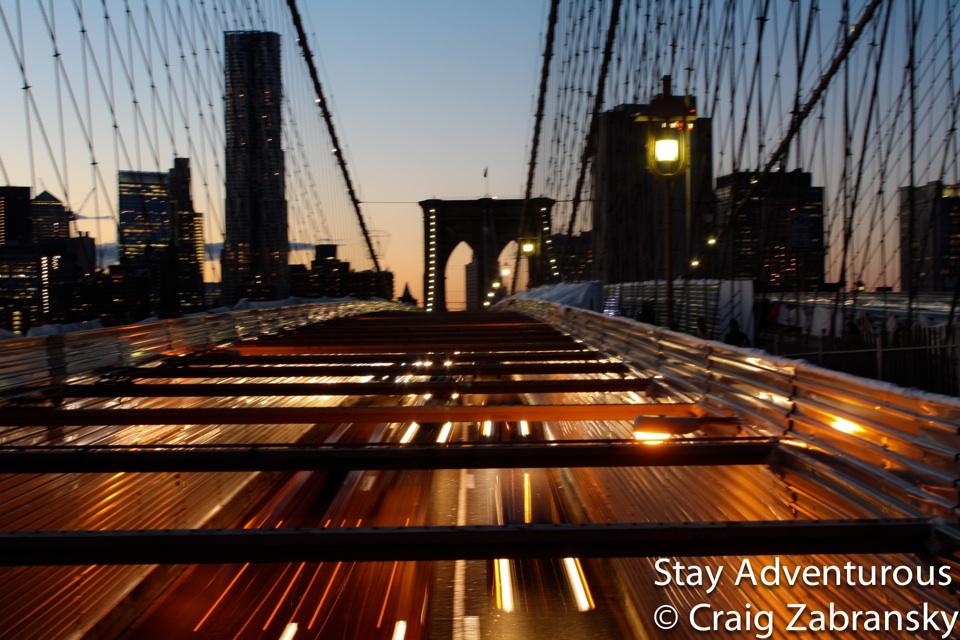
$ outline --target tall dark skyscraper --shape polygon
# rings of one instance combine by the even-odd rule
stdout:
[[[721,278],[752,279],[757,292],[814,291],[823,289],[825,272],[824,262],[823,187],[812,186],[811,173],[796,171],[771,173],[760,183],[754,173],[740,172],[718,177],[717,184],[718,217],[722,224],[729,225],[729,233],[720,239],[716,252],[721,264],[712,263],[709,268]]]
[[[282,72],[279,34],[270,32],[245,31],[225,33],[225,67],[226,181],[225,240],[222,258],[222,294],[225,303],[232,303],[243,297],[282,298],[289,295],[287,204],[285,198],[285,174],[281,135]]]
[[[191,178],[189,158],[175,158],[173,167],[168,174],[168,187],[171,207],[172,223],[172,244],[176,262],[177,283],[176,287],[177,303],[180,313],[188,313],[200,311],[204,308],[204,292],[203,269],[205,252],[202,214],[194,210],[191,194]]]
[[[608,283],[636,282],[665,278],[665,245],[670,241],[672,277],[679,278],[686,272],[691,259],[699,257],[707,238],[715,228],[713,190],[711,121],[707,118],[698,118],[689,134],[689,169],[670,183],[670,238],[666,239],[665,222],[664,183],[648,171],[646,146],[648,127],[659,125],[636,121],[636,116],[650,108],[647,104],[624,104],[600,115],[596,158],[593,165],[593,196],[592,225],[594,272],[595,277]],[[696,108],[694,99],[674,96]]]
[[[906,291],[913,289],[918,292],[951,292],[955,290],[960,272],[960,185],[946,185],[936,180],[913,190],[912,201],[916,213],[911,216],[911,191],[909,187],[900,188],[900,238],[901,290]]]

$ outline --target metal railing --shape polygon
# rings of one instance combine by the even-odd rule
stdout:
[[[752,281],[688,280],[675,280],[673,284],[672,296],[674,301],[673,319],[676,330],[704,337],[722,338],[727,331],[731,319],[736,319],[741,327],[752,338],[754,296]],[[661,280],[604,285],[605,314],[628,317],[644,323],[666,325],[667,312],[666,305],[666,282]]]
[[[905,340],[890,340],[879,330],[872,333],[869,340],[860,335],[836,337],[829,336],[783,335],[778,333],[760,332],[757,344],[774,354],[794,359],[801,359],[826,368],[868,378],[890,382],[906,387],[914,387],[936,393],[960,396],[960,345],[957,341],[958,332],[954,332],[951,341],[929,340],[919,331]]]
[[[395,303],[371,301],[350,301],[247,310],[108,328],[34,338],[15,339],[0,342],[0,394],[57,384],[110,369],[131,366],[166,355],[172,355],[274,333],[294,327],[323,321],[331,318],[398,308]]]
[[[662,374],[671,387],[696,395],[704,406],[736,412],[753,435],[783,436],[782,459],[777,471],[796,495],[794,509],[818,517],[846,517],[853,511],[874,513],[878,516],[893,513],[957,518],[960,444],[960,400],[832,371],[803,362],[770,355],[760,350],[743,349],[620,318],[529,300],[507,302],[507,307],[548,322],[592,346]]]

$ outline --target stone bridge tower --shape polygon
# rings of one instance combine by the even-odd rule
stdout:
[[[470,270],[467,276],[475,281],[467,284],[468,295],[475,299],[467,301],[468,308],[481,308],[482,298],[492,282],[500,278],[499,255],[511,241],[517,241],[519,245],[530,245],[530,250],[525,252],[529,261],[529,285],[536,286],[543,283],[550,273],[549,262],[551,252],[548,247],[553,200],[546,198],[532,198],[524,212],[524,199],[481,198],[476,200],[450,200],[432,199],[419,202],[423,212],[424,246],[424,290],[425,308],[429,311],[446,311],[445,272],[450,255],[462,241],[474,250],[475,269]]]

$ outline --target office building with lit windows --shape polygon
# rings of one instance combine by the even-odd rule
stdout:
[[[44,191],[32,199],[30,205],[30,218],[31,242],[35,245],[48,245],[53,244],[63,246],[69,241],[71,214],[60,200],[48,192]]]
[[[288,259],[289,252],[284,157],[281,142],[282,71],[279,34],[259,31],[225,32],[225,78],[226,174],[225,241],[221,258],[223,302],[230,304],[241,298],[254,296],[264,299],[279,299],[289,296],[290,282]]]
[[[775,172],[761,178],[750,172],[737,172],[716,178],[717,216],[724,233],[720,236],[712,266],[714,273],[725,279],[749,279],[754,281],[754,288],[758,293],[775,292],[817,291],[824,289],[825,257],[823,213],[823,187],[813,186],[811,173],[795,170]]]
[[[69,302],[63,294],[63,286],[80,275],[75,250],[79,247],[71,240],[69,231],[71,215],[60,200],[45,191],[31,200],[29,187],[7,187],[0,188],[0,313],[0,327],[23,334],[31,327],[62,320]]]
[[[193,210],[189,158],[175,158],[173,168],[166,172],[119,171],[119,264],[110,270],[117,275],[137,275],[145,277],[152,285],[153,313],[162,317],[170,317],[200,311],[205,307],[204,298],[203,269],[204,250],[202,214]]]
[[[912,190],[908,187],[901,188],[899,192],[901,287],[902,291],[927,292],[953,292],[957,286],[957,280],[960,275],[960,185],[947,185],[936,181]],[[916,213],[911,216],[911,204]]]
[[[151,259],[154,255],[165,252],[172,242],[172,221],[167,172],[120,171],[118,175],[119,197],[119,215],[118,246],[120,263],[138,263]]]

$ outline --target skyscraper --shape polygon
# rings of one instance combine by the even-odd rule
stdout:
[[[799,170],[770,173],[760,182],[754,173],[740,172],[718,177],[716,194],[718,219],[730,231],[720,239],[717,250],[722,264],[711,264],[711,270],[722,278],[753,279],[756,292],[811,291],[822,290],[824,283],[824,262],[823,187],[812,186],[811,174]]]
[[[71,215],[60,200],[46,191],[44,191],[31,200],[31,240],[34,245],[55,244],[66,245],[70,236],[69,231]]]
[[[951,292],[955,290],[960,272],[960,185],[944,185],[940,180],[912,189],[905,187],[900,189],[900,240],[901,286],[902,291],[929,292]],[[911,203],[916,212],[911,216]]]
[[[30,327],[58,320],[69,303],[62,294],[62,287],[79,276],[69,232],[71,215],[60,200],[45,191],[33,199],[29,199],[30,187],[0,187],[0,298],[0,325],[9,330],[23,332]]]
[[[689,135],[689,168],[682,176],[670,181],[670,237],[666,238],[666,218],[663,182],[651,174],[647,166],[647,132],[652,123],[636,121],[636,117],[649,109],[649,104],[624,104],[600,115],[596,157],[592,166],[593,180],[592,234],[595,277],[608,283],[638,282],[665,278],[665,252],[669,241],[672,277],[678,278],[685,274],[691,259],[699,257],[706,238],[714,232],[714,217],[711,119],[699,118]],[[673,96],[695,110],[696,104],[691,97]]]
[[[172,243],[176,261],[177,282],[176,289],[178,311],[182,314],[200,311],[204,308],[204,292],[203,269],[205,251],[202,214],[194,210],[191,194],[191,178],[189,158],[175,158],[173,167],[168,174],[168,187],[171,205],[172,224]]]
[[[167,172],[120,171],[118,176],[119,192],[119,227],[118,248],[121,263],[131,263],[140,262],[152,258],[155,253],[165,252],[172,242],[172,221]]]
[[[111,271],[117,274],[148,274],[153,290],[154,312],[162,317],[171,317],[202,310],[204,306],[202,269],[204,253],[202,215],[194,210],[190,190],[190,166],[188,158],[175,158],[173,168],[166,172],[119,171],[119,243],[120,265]]]
[[[222,295],[226,303],[235,302],[247,292],[254,292],[261,297],[283,298],[289,294],[288,248],[284,158],[281,142],[281,126],[282,78],[279,34],[270,32],[243,31],[225,33],[225,68],[226,182],[225,239],[222,257]]]
[[[25,246],[31,244],[30,221],[30,187],[10,186],[2,186],[0,190],[0,245],[12,245]]]

